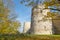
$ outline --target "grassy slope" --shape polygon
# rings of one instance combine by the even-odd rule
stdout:
[[[60,35],[22,35],[24,34],[15,35],[11,34],[13,35],[0,35],[0,40],[60,40]]]

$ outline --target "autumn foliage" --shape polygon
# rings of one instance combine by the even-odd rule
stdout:
[[[0,34],[15,34],[19,31],[17,30],[20,25],[20,23],[18,21],[10,19],[9,17],[10,13],[9,14],[10,10],[6,7],[5,7],[3,2],[1,0],[0,3]]]

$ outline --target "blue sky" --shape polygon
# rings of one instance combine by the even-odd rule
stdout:
[[[13,9],[12,11],[14,14],[15,12],[16,13],[18,17],[17,18],[18,21],[21,22],[21,28],[20,26],[19,31],[21,31],[22,33],[23,29],[24,22],[30,22],[31,20],[31,9],[33,8],[29,7],[28,7],[24,5],[20,4],[20,0],[13,0],[14,4],[15,4],[14,8],[14,12],[13,12]]]
[[[23,26],[24,22],[32,21],[31,20],[31,7],[23,6],[25,5],[20,4],[20,0],[14,0],[15,8],[15,13],[17,13],[17,17],[18,15],[17,20],[19,20],[21,23],[21,28],[18,29],[21,31],[22,31]]]

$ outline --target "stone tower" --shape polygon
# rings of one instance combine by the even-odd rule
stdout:
[[[24,33],[29,33],[30,29],[30,26],[31,22],[24,22],[23,34]]]
[[[53,9],[55,8],[45,8],[45,5],[39,4],[41,5],[38,5],[34,7],[33,7],[32,11],[31,24],[31,32],[30,30],[31,34],[56,34],[54,33],[59,34],[60,34],[60,29],[59,31],[60,27],[60,24],[59,26],[60,22],[60,7]],[[58,13],[56,17],[55,16],[53,20],[52,17],[44,17],[49,15],[46,14],[49,12],[53,12],[51,13],[57,12]]]
[[[27,28],[29,27],[26,27],[27,30],[25,30],[26,32],[24,33],[30,32],[28,33],[35,34],[40,34],[38,35],[43,34],[45,35],[46,33],[46,35],[55,34],[60,34],[60,6],[57,8],[52,8],[48,7],[50,8],[45,8],[45,5],[41,4],[40,5],[34,6],[32,10],[31,21],[31,27]],[[54,12],[52,13],[57,12],[58,14],[55,18],[54,16],[54,20],[52,17],[47,17],[48,15],[47,16],[48,12]],[[60,1],[55,0],[58,2]],[[47,1],[48,0],[46,0],[46,1]],[[24,29],[25,29],[25,28],[24,27]]]
[[[47,16],[47,12],[50,12],[50,9],[46,9],[44,5],[39,5],[35,6],[32,10],[32,14],[31,23],[31,33],[34,34],[53,34],[52,28],[53,30],[52,25],[52,18],[51,17],[49,18],[45,18],[43,17]]]

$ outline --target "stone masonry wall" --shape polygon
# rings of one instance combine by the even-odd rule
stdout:
[[[45,16],[47,16],[47,12],[50,12],[50,9],[44,9],[44,5],[37,5],[39,6],[35,6],[32,11],[32,15],[31,24],[31,33],[34,34],[53,34],[52,31],[52,20],[51,19],[53,18],[46,18],[44,19]]]
[[[29,33],[31,22],[25,22],[24,24],[23,33]]]

